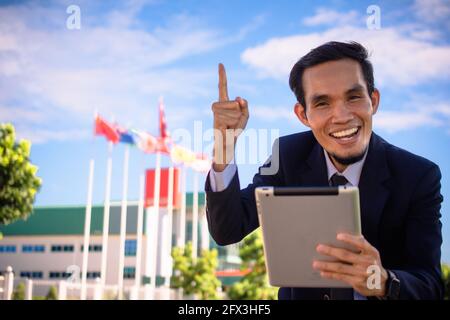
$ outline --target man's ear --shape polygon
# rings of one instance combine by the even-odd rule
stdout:
[[[371,95],[372,108],[373,110],[372,115],[373,115],[377,112],[380,101],[380,93],[378,89],[374,88],[374,90]]]
[[[305,125],[305,126],[310,127],[308,119],[306,114],[306,110],[304,106],[302,104],[298,103],[296,103],[294,107],[294,111],[299,120]]]

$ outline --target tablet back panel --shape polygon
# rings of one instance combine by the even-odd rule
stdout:
[[[259,221],[262,229],[264,244],[264,251],[270,284],[274,286],[293,287],[336,287],[344,288],[350,286],[342,282],[322,278],[319,272],[312,268],[313,260],[333,260],[316,252],[316,247],[319,243],[352,249],[336,239],[337,232],[346,232],[357,235],[361,235],[360,217],[359,194],[357,187],[330,187],[308,188],[276,187],[260,187],[255,190]]]

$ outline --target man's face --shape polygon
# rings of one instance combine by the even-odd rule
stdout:
[[[302,123],[311,128],[316,139],[327,152],[332,156],[332,160],[336,165],[336,159],[342,159],[338,163],[345,164],[345,160],[352,158],[357,158],[363,155],[369,143],[372,130],[372,115],[376,112],[379,101],[379,93],[376,89],[370,98],[359,62],[347,59],[323,63],[305,70],[303,74],[303,86],[305,94],[306,112],[302,105],[297,103],[294,110]]]

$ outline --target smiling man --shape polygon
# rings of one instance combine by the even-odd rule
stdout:
[[[379,106],[380,94],[374,85],[373,69],[365,48],[357,43],[329,42],[312,50],[295,64],[290,75],[289,84],[297,99],[294,111],[299,120],[312,130],[282,137],[276,143],[280,151],[262,166],[250,185],[241,190],[236,166],[233,162],[234,148],[239,133],[244,130],[249,117],[248,102],[240,97],[230,101],[228,97],[226,75],[223,65],[219,65],[219,101],[213,104],[215,139],[213,166],[206,180],[207,214],[210,232],[218,244],[225,245],[237,242],[259,226],[253,189],[259,186],[319,186],[336,185],[359,186],[360,194],[362,236],[338,234],[337,239],[353,246],[355,250],[346,250],[321,244],[315,249],[323,255],[333,257],[336,262],[314,261],[313,266],[325,278],[332,278],[349,284],[353,289],[309,288],[279,288],[279,299],[329,299],[344,300],[373,298],[382,299],[442,299],[443,293],[440,265],[440,248],[442,243],[440,213],[442,198],[440,191],[440,170],[434,163],[390,144],[372,132],[372,118]],[[368,268],[374,266],[381,272],[381,286],[374,288],[367,287]],[[261,169],[271,167],[271,160],[276,158],[280,167],[275,174],[263,175]]]

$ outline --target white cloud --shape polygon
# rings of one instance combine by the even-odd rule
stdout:
[[[366,46],[372,54],[371,59],[374,65],[376,83],[380,85],[413,85],[438,78],[447,77],[450,73],[450,45],[438,45],[402,34],[397,29],[391,28],[384,28],[380,30],[371,30],[348,26],[333,28],[325,31],[270,39],[264,43],[255,47],[246,49],[241,56],[241,61],[258,71],[261,76],[275,78],[284,80],[288,77],[290,70],[295,62],[312,48],[331,40],[342,41],[354,40],[360,42]]]
[[[450,17],[450,0],[416,0],[413,6],[413,10],[418,17],[422,19],[426,22],[433,23],[438,21],[442,21],[447,22]]]
[[[434,126],[439,126],[442,122],[431,115],[423,113],[416,113],[396,111],[382,111],[375,115],[373,119],[374,127],[384,130],[391,133],[401,131],[414,129],[420,127]]]
[[[60,131],[64,128],[84,128],[91,120],[95,109],[109,118],[113,117],[146,129],[156,120],[157,100],[160,95],[168,97],[173,101],[182,101],[182,105],[193,104],[192,100],[210,97],[210,84],[215,74],[214,70],[171,66],[181,59],[206,52],[224,45],[219,31],[207,27],[195,18],[182,14],[166,17],[164,24],[150,28],[141,25],[142,21],[136,16],[146,3],[141,1],[128,1],[123,7],[94,15],[86,13],[90,4],[81,4],[82,22],[80,30],[69,31],[65,27],[66,11],[32,4],[0,7],[0,107],[0,121],[12,121],[17,127],[18,133],[32,138],[33,142],[44,142],[48,139],[61,139],[84,136],[73,134],[64,135]],[[172,128],[188,121],[196,114],[179,106],[170,106],[172,110],[165,110]],[[246,25],[234,36],[227,38],[228,42],[239,41],[263,22],[264,17],[260,16]],[[36,124],[49,124],[42,131]],[[99,21],[93,20],[95,16]]]
[[[261,120],[268,122],[281,121],[291,121],[295,123],[299,122],[299,121],[294,112],[293,107],[289,108],[285,106],[265,106],[257,105],[255,106],[251,106],[250,113],[250,117],[255,117]]]
[[[413,38],[420,40],[425,40],[423,41],[432,40],[436,40],[438,39],[440,35],[438,31],[426,29],[422,29],[420,30],[411,30],[410,35]]]
[[[73,129],[69,130],[54,130],[35,128],[37,129],[23,128],[19,126],[16,129],[16,133],[17,139],[26,139],[31,141],[36,144],[43,143],[50,141],[61,141],[78,140],[85,139],[92,136],[92,132],[88,130]]]
[[[313,48],[331,40],[342,41],[356,40],[366,46],[371,53],[371,59],[374,65],[376,85],[412,85],[440,78],[448,78],[450,73],[450,45],[437,45],[434,41],[438,39],[440,34],[437,30],[428,28],[420,24],[408,23],[398,25],[394,27],[385,27],[379,30],[368,30],[362,22],[365,16],[358,15],[356,11],[340,12],[331,9],[319,8],[314,16],[308,17],[303,20],[305,24],[313,26],[322,25],[330,25],[330,28],[319,32],[306,33],[283,37],[274,37],[257,46],[247,48],[241,55],[241,61],[257,71],[259,76],[274,78],[285,81],[294,63]],[[428,17],[442,17],[446,11],[450,10],[449,1],[435,0],[433,6],[427,2],[417,1],[413,7]],[[439,7],[440,13],[435,12]]]
[[[373,117],[374,127],[392,133],[402,131],[415,129],[421,127],[444,127],[446,128],[450,126],[450,104],[439,103],[432,106],[428,106],[425,111],[423,108],[413,108],[412,110],[394,111],[380,111]]]
[[[450,118],[450,105],[445,103],[437,103],[432,109],[434,113],[439,113],[449,118]]]
[[[303,19],[303,23],[308,26],[329,25],[333,25],[333,26],[352,23],[352,24],[360,18],[357,12],[353,10],[349,12],[345,13],[341,13],[334,10],[329,9],[325,8],[319,8],[314,16],[308,17]]]

